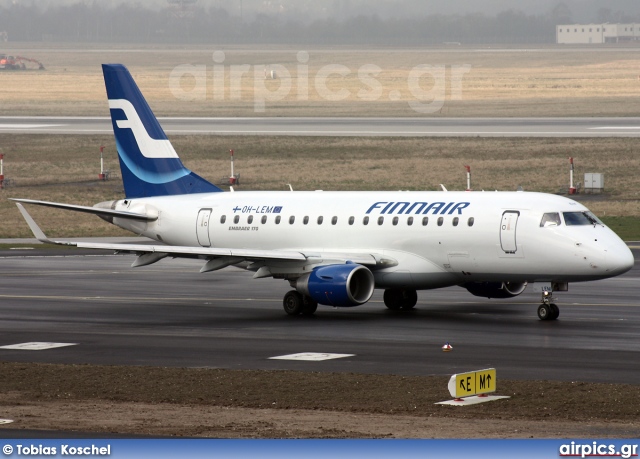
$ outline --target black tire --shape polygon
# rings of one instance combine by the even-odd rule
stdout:
[[[383,298],[385,305],[388,309],[394,310],[398,310],[402,309],[402,291],[398,289],[386,289],[383,294]]]
[[[538,308],[537,312],[540,320],[551,320],[553,313],[550,306],[546,304],[541,304]]]
[[[401,290],[402,298],[402,310],[408,310],[413,309],[417,303],[418,298],[416,290]]]
[[[300,293],[295,290],[291,290],[284,296],[283,303],[283,307],[285,311],[288,315],[295,316],[301,314],[304,306],[303,301],[303,297]]]
[[[414,308],[417,302],[417,293],[415,290],[399,289],[386,289],[383,296],[384,302],[387,307],[392,310],[409,310]]]
[[[313,298],[307,296],[303,296],[303,305],[302,309],[301,314],[307,316],[313,315],[316,311],[318,306],[317,300],[316,302]]]
[[[560,310],[559,312],[559,307],[555,304],[552,303],[549,305],[552,313],[550,320],[556,320],[559,316]]]

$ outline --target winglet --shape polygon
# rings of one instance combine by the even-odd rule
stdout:
[[[22,204],[16,201],[16,204],[23,217],[34,235],[39,242],[54,244],[75,246],[76,244],[74,243],[55,241],[48,239],[44,233],[34,220],[26,210]]]

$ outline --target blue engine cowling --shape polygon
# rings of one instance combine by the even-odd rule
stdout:
[[[369,269],[364,266],[352,263],[341,265],[329,265],[316,268],[310,273],[298,278],[296,282],[296,288],[299,292],[312,298],[320,304],[344,307],[356,306],[367,302],[372,296],[375,284],[373,275]]]

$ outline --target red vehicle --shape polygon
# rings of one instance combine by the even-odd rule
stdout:
[[[37,60],[21,56],[15,56],[0,54],[0,70],[26,70],[27,68],[26,62],[33,63],[37,65],[39,70],[46,70],[43,64]]]

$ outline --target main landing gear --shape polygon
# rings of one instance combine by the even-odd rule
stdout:
[[[392,310],[409,310],[415,307],[418,298],[416,290],[406,289],[385,289],[383,297],[386,307]]]
[[[556,320],[559,316],[559,309],[557,305],[550,302],[553,300],[552,296],[552,292],[544,291],[542,294],[542,304],[538,308],[537,312],[540,320]]]
[[[318,303],[310,297],[303,295],[295,290],[290,290],[284,297],[283,302],[283,306],[286,313],[291,316],[302,315],[308,316],[314,314],[317,309]]]

